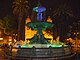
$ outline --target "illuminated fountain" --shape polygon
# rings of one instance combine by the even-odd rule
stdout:
[[[38,13],[37,16],[38,14],[37,19],[39,21],[35,22],[31,22],[31,21],[28,16],[27,20],[29,21],[27,21],[25,26],[27,27],[24,27],[28,30],[26,30],[25,35],[28,34],[24,42],[23,40],[22,43],[20,41],[18,45],[19,45],[18,47],[16,43],[16,46],[13,46],[20,49],[17,51],[17,55],[15,56],[19,57],[23,57],[26,58],[26,57],[30,58],[33,57],[31,58],[37,57],[41,58],[39,57],[47,58],[45,57],[50,58],[56,58],[54,57],[58,58],[62,57],[71,56],[71,52],[72,54],[70,47],[67,45],[66,45],[63,43],[59,41],[60,36],[57,37],[56,40],[53,40],[53,35],[48,35],[48,33],[46,33],[46,29],[51,28],[55,25],[53,23],[52,25],[52,20],[51,20],[49,16],[48,19],[48,20],[44,22],[42,22],[42,12],[43,12],[47,9],[41,6],[38,6],[32,9]],[[33,35],[30,34],[32,33],[28,33],[31,32],[33,32]],[[30,32],[26,32],[28,31],[29,31]]]

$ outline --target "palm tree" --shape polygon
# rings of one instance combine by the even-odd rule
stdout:
[[[56,21],[57,31],[57,35],[61,35],[63,37],[64,34],[62,33],[67,30],[65,30],[65,29],[67,25],[65,24],[67,21],[69,16],[70,17],[75,17],[73,13],[73,12],[70,7],[69,7],[65,4],[62,5],[58,7],[58,8],[53,11],[53,17],[57,17],[54,19],[58,18],[60,18],[54,21]],[[64,20],[65,20],[65,21],[64,22]],[[63,39],[63,38],[62,37],[62,39]]]
[[[62,4],[64,5],[61,5],[53,11],[53,16],[57,16],[56,15],[60,16],[62,14],[68,14],[70,16],[74,17],[73,12],[70,7],[69,8],[66,4]]]
[[[28,15],[29,9],[28,1],[26,0],[15,0],[13,3],[13,7],[12,5],[13,9],[13,14],[18,16],[18,23],[19,21],[18,26],[18,40],[22,39],[20,37],[21,33],[20,29],[21,31],[21,26],[20,28],[22,20],[23,17]]]

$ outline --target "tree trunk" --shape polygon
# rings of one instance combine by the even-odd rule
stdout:
[[[21,23],[22,17],[19,17],[18,20],[19,20],[18,23],[18,41],[22,40],[21,39]]]

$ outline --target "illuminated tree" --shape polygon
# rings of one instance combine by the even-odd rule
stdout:
[[[12,5],[13,9],[13,14],[18,16],[18,40],[22,39],[20,38],[21,36],[21,30],[20,32],[21,28],[22,20],[23,17],[28,15],[29,9],[28,1],[26,0],[15,0],[13,3],[13,7]]]
[[[4,17],[4,18],[0,20],[0,27],[5,30],[3,31],[7,34],[9,34],[8,31],[9,33],[8,29],[9,31],[9,19],[6,17]]]
[[[12,35],[15,30],[18,28],[14,26],[18,25],[17,24],[17,23],[12,16],[6,16],[2,19],[0,19],[0,28],[4,29],[4,33],[8,35]]]

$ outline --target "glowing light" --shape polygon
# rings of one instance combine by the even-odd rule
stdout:
[[[9,40],[7,41],[11,42],[12,41],[12,37],[10,36],[9,35]]]
[[[51,22],[52,24],[52,21],[49,15],[47,21],[47,22]]]
[[[34,35],[34,33],[35,35],[37,31],[35,30],[31,30],[31,28],[25,27],[25,40],[32,38]]]
[[[17,49],[12,49],[13,52],[17,52],[19,50]]]
[[[51,44],[26,44],[24,47],[24,45],[20,47],[23,48],[33,48],[31,47],[35,46],[35,48],[49,48],[51,46],[53,48],[57,48],[62,47],[63,44],[58,45],[56,44],[57,45],[53,44],[55,45]],[[68,45],[63,45],[66,47]]]
[[[79,32],[76,33],[79,34]]]
[[[76,34],[74,31],[74,36]]]
[[[1,30],[0,29],[0,38],[2,34]]]
[[[34,30],[30,30],[32,29],[26,26],[25,27],[25,42],[28,43],[30,42],[26,39],[29,39],[33,37],[34,35],[35,33],[36,35],[36,31]],[[29,15],[26,20],[26,24],[32,21],[31,20],[29,17]]]
[[[0,40],[3,40],[3,38],[0,38]]]
[[[14,43],[15,42],[18,40],[14,39]]]
[[[29,17],[29,15],[26,19],[26,24],[32,21],[31,20]]]
[[[53,39],[53,36],[49,33],[53,33],[52,32],[48,33],[46,31],[42,31],[44,35],[45,38],[49,38]]]
[[[11,45],[12,42],[9,42],[8,45]]]
[[[9,42],[13,40],[11,39],[9,39]]]
[[[69,39],[66,40],[69,41]]]

